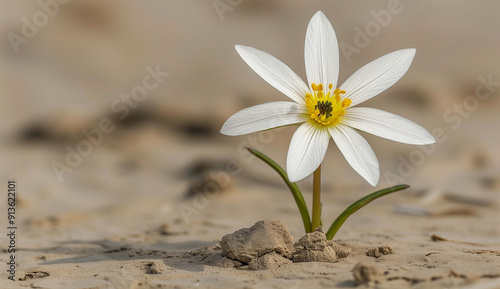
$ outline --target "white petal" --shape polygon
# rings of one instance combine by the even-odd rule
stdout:
[[[338,125],[329,129],[329,131],[338,147],[348,162],[353,168],[358,173],[374,187],[378,182],[380,174],[378,161],[371,147],[365,139],[360,134],[350,127],[342,125]]]
[[[434,143],[436,141],[431,134],[425,129],[419,125],[407,119],[395,114],[372,108],[362,107],[355,107],[347,110],[347,112],[343,120],[343,124],[350,126],[356,129],[362,130],[380,137],[386,138],[395,141],[410,144],[422,145]]]
[[[294,134],[291,141],[287,158],[287,172],[290,181],[295,182],[305,178],[316,170],[323,160],[327,150],[330,137],[327,130],[317,125],[311,125],[308,121],[300,126]]]
[[[246,134],[258,131],[265,130],[287,125],[303,123],[308,119],[307,111],[304,106],[291,102],[271,102],[246,108],[232,115],[224,124],[221,130],[222,134],[233,136]]]
[[[278,90],[300,104],[305,105],[305,94],[309,92],[308,88],[301,78],[296,74],[285,64],[268,53],[258,50],[254,48],[240,45],[236,45],[235,47],[237,51],[246,63],[260,76]]]
[[[395,51],[379,58],[369,63],[358,70],[342,84],[340,88],[346,92],[342,98],[350,98],[352,101],[351,107],[369,99],[384,91],[398,81],[408,70],[414,57],[416,50],[412,48]]]
[[[312,18],[307,28],[305,44],[305,65],[309,86],[313,83],[322,83],[326,88],[331,83],[335,89],[336,88],[339,71],[339,53],[338,44],[335,32],[332,26],[324,14],[319,10]]]

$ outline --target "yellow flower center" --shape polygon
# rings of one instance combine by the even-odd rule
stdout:
[[[313,83],[311,86],[314,94],[306,93],[306,103],[311,119],[322,125],[334,125],[339,123],[341,117],[346,113],[345,108],[349,107],[352,101],[347,98],[341,101],[341,96],[347,92],[337,88],[332,92],[333,85],[329,84],[326,94],[323,90],[323,84],[317,84]]]

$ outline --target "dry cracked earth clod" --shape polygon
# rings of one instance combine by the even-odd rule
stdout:
[[[293,255],[293,262],[334,262],[338,259],[347,257],[350,252],[350,248],[342,248],[337,244],[331,240],[327,240],[321,225],[314,232],[308,233],[300,239],[295,245],[295,251]]]
[[[280,221],[268,221],[264,220],[258,222],[250,228],[243,228],[231,234],[225,235],[222,239],[221,245],[222,249],[222,256],[248,264],[253,260],[268,253],[275,252],[287,258],[291,257],[294,250],[293,243],[293,238],[284,224]]]
[[[385,280],[385,278],[384,273],[379,270],[375,267],[361,264],[357,264],[354,268],[353,271],[353,275],[356,285],[368,284],[375,283],[380,283],[380,282]]]
[[[284,224],[280,221],[268,221],[264,220],[258,222],[250,228],[245,228],[224,236],[221,243],[222,255],[209,257],[208,264],[226,267],[236,267],[247,268],[251,270],[261,270],[279,267],[284,264],[303,262],[335,262],[340,258],[344,258],[348,256],[350,252],[350,248],[343,248],[331,240],[327,240],[321,226],[316,231],[307,234],[300,239],[297,243],[293,244],[293,238]]]
[[[388,255],[393,254],[395,253],[394,249],[391,246],[385,245],[383,246],[372,248],[366,252],[366,255],[372,257],[378,258],[384,255]]]

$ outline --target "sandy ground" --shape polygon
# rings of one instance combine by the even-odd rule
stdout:
[[[400,83],[366,105],[397,113],[418,122],[430,131],[441,130],[442,142],[425,148],[399,144],[364,134],[379,158],[382,178],[376,190],[395,183],[407,183],[413,187],[376,201],[349,218],[334,240],[352,249],[351,255],[334,263],[293,263],[270,270],[256,271],[208,266],[206,259],[220,252],[219,242],[223,236],[262,220],[283,220],[296,241],[304,234],[298,211],[287,188],[271,169],[241,149],[247,144],[263,151],[284,166],[289,141],[294,129],[243,137],[228,137],[218,134],[224,120],[242,107],[285,98],[257,77],[234,53],[233,44],[250,44],[278,56],[303,76],[302,45],[309,16],[321,8],[332,21],[339,38],[352,43],[355,29],[371,20],[370,10],[382,10],[387,4],[320,3],[317,7],[299,2],[289,6],[279,2],[242,3],[220,20],[212,5],[164,2],[139,6],[130,2],[120,6],[88,1],[93,4],[69,4],[16,56],[7,42],[2,44],[1,86],[7,91],[2,97],[1,148],[0,152],[2,181],[17,180],[17,282],[8,281],[5,269],[0,271],[0,288],[356,288],[352,270],[360,263],[381,272],[378,281],[358,288],[500,288],[500,209],[499,94],[495,87],[489,100],[480,101],[478,107],[468,115],[446,121],[443,114],[473,94],[481,76],[500,80],[498,51],[500,38],[485,28],[498,27],[498,4],[486,1],[477,6],[464,0],[439,4],[403,2],[405,10],[351,62],[341,59],[341,80],[373,58],[403,47],[418,47],[415,63]],[[349,204],[374,190],[351,169],[332,142],[323,166],[323,221],[327,226]],[[110,109],[110,102],[140,83],[147,67],[158,64],[170,73],[165,82],[123,120]],[[60,183],[50,164],[65,162],[67,145],[74,149],[85,138],[81,131],[95,129],[103,118],[110,118],[115,127]],[[4,11],[13,11],[3,19],[2,33],[19,30],[21,17],[35,13],[39,7],[21,1]],[[8,262],[7,218],[1,217],[1,264]],[[365,255],[372,247],[391,246],[396,253],[375,258]],[[311,203],[311,178],[299,183],[307,203]],[[6,204],[2,200],[1,215],[6,216]],[[404,166],[413,157],[413,165]],[[288,49],[291,42],[298,46]]]

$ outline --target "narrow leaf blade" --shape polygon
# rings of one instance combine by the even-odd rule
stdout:
[[[249,147],[246,149],[255,156],[263,161],[276,171],[284,181],[290,190],[292,194],[299,209],[304,225],[306,233],[312,232],[311,226],[311,220],[306,203],[301,192],[296,183],[289,181],[287,174],[284,169],[271,159],[259,151]]]
[[[332,239],[343,224],[347,219],[351,215],[363,207],[376,199],[391,193],[406,189],[410,187],[409,185],[398,185],[392,187],[380,190],[373,193],[362,198],[355,202],[342,212],[332,224],[326,234],[328,240]]]

